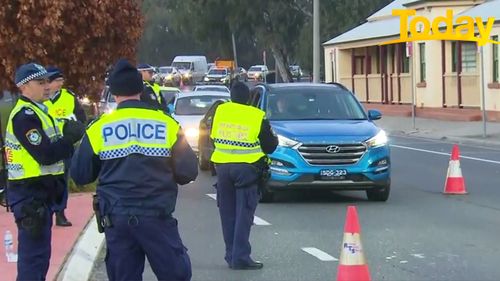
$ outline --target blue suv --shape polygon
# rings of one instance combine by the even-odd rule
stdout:
[[[266,115],[279,139],[279,146],[271,156],[271,179],[263,192],[261,202],[272,201],[276,192],[287,190],[365,190],[369,201],[387,201],[390,191],[390,153],[387,135],[373,121],[381,118],[381,112],[370,109],[367,114],[363,107],[349,90],[340,84],[287,83],[281,84],[257,85],[253,92],[251,103],[265,111]]]

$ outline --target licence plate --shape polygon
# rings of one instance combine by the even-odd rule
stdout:
[[[346,178],[347,174],[347,170],[343,169],[326,169],[320,171],[320,175],[321,179],[330,180],[342,180]]]

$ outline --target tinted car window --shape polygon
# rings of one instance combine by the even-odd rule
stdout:
[[[222,96],[213,96],[202,96],[186,97],[178,98],[175,107],[174,113],[177,115],[205,115],[208,110],[216,100],[226,100],[228,99]]]
[[[227,70],[223,69],[212,69],[207,73],[210,75],[225,75],[227,74]]]
[[[178,93],[177,91],[165,90],[161,90],[161,93],[166,101],[169,101],[175,97],[176,93]]]
[[[262,68],[260,67],[252,67],[248,70],[251,71],[262,71]]]
[[[343,90],[321,89],[276,89],[268,94],[266,108],[267,117],[271,120],[313,120],[317,119],[334,120],[366,120],[366,115],[354,96],[348,92]]]

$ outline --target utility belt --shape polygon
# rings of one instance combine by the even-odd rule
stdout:
[[[113,227],[112,216],[129,216],[129,223],[134,224],[138,223],[138,217],[144,216],[147,217],[151,217],[166,218],[171,217],[171,212],[165,210],[142,208],[138,212],[131,211],[131,207],[119,206],[113,206],[103,212],[105,208],[101,208],[97,194],[93,194],[93,207],[96,217],[96,221],[99,233],[103,233],[105,228],[109,228]]]
[[[258,177],[257,181],[258,187],[260,192],[264,189],[271,176],[269,164],[269,157],[265,156],[261,158],[256,162],[252,164],[256,167],[258,171]]]

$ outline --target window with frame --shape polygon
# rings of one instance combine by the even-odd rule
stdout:
[[[409,73],[410,71],[410,61],[408,56],[406,56],[406,46],[405,44],[401,44],[401,50],[400,54],[401,62],[401,73]]]
[[[461,61],[462,59],[461,68],[461,72],[476,72],[477,66],[477,46],[475,42],[461,42]],[[458,63],[458,42],[452,42],[452,72],[456,72],[458,71],[457,67]]]
[[[491,44],[492,48],[492,72],[493,76],[492,78],[492,82],[498,82],[499,80],[499,70],[498,49],[498,45],[496,44]],[[490,38],[494,41],[498,41],[498,36],[496,35],[494,36],[493,36]]]
[[[426,80],[426,70],[425,51],[425,43],[419,43],[419,52],[420,58],[419,56],[420,70],[420,82],[425,82]]]

